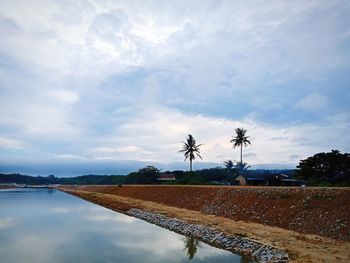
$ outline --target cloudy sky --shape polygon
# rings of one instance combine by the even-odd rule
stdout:
[[[62,167],[69,164],[84,164],[87,172],[93,172],[107,164],[114,166],[106,172],[118,171],[123,165],[125,172],[149,163],[155,163],[164,170],[187,166],[178,151],[187,134],[191,133],[202,146],[203,163],[221,163],[226,159],[239,160],[239,150],[233,149],[229,142],[236,127],[245,127],[253,145],[244,150],[244,160],[255,167],[295,167],[299,160],[318,152],[334,149],[350,152],[350,1],[245,1],[86,1],[82,0],[32,1],[0,0],[0,170],[30,172],[29,166],[36,166],[36,172],[55,172],[54,168],[39,169],[52,164]]]

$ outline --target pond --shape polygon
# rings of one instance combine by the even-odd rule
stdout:
[[[0,258],[2,263],[16,263],[20,262],[33,263],[48,262],[52,263],[67,262],[111,262],[115,263],[142,262],[242,262],[248,263],[252,261],[230,252],[212,247],[192,238],[186,237],[140,220],[105,208],[53,189],[18,188],[0,190]]]

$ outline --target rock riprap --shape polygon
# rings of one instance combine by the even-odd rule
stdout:
[[[244,237],[236,236],[232,236],[221,232],[215,229],[200,225],[190,224],[184,221],[174,218],[167,217],[163,215],[149,212],[134,208],[132,208],[126,212],[128,215],[136,217],[183,235],[194,237],[208,244],[233,252],[249,255],[253,258],[262,263],[272,262],[273,263],[284,263],[289,261],[288,254],[283,251],[273,247],[259,243]]]

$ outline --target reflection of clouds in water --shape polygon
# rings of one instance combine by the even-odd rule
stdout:
[[[53,208],[49,211],[56,214],[64,214],[69,213],[73,210],[67,208],[59,207],[55,208]]]
[[[66,207],[55,207],[50,209],[49,212],[51,212],[57,214],[78,213],[85,212],[102,212],[108,209],[102,208],[104,207],[97,206],[83,205],[74,206],[70,205],[69,207],[65,206]]]
[[[5,229],[11,227],[13,227],[16,223],[17,220],[13,218],[9,217],[7,218],[0,218],[0,229]]]
[[[1,246],[0,253],[2,257],[6,259],[10,262],[33,262],[38,263],[57,262],[57,250],[64,245],[67,241],[68,237],[65,232],[62,236],[55,233],[54,236],[49,237],[42,233],[30,234],[26,233],[26,235],[20,235],[15,238],[9,242],[4,243],[0,242]]]
[[[89,220],[100,222],[115,222],[128,223],[132,223],[138,220],[137,219],[132,217],[131,217],[116,213],[115,215],[107,214],[92,214],[87,217],[88,221]]]
[[[17,262],[40,263],[49,262],[53,263],[72,262],[127,262],[131,263],[142,262],[188,262],[184,248],[182,236],[136,218],[121,214],[79,199],[72,198],[66,194],[58,195],[58,200],[55,195],[51,195],[46,198],[38,198],[38,192],[27,192],[21,199],[13,199],[9,196],[5,204],[12,202],[10,206],[0,205],[0,254],[1,262]],[[231,259],[215,248],[204,245],[203,248],[198,248],[196,255],[191,262],[195,263],[204,261],[209,262],[229,262],[223,259]]]
[[[205,261],[206,258],[215,257],[220,255],[231,254],[233,254],[232,253],[228,251],[222,250],[216,248],[203,243],[199,243],[200,245],[197,249],[197,251],[195,257],[204,261]]]
[[[118,239],[115,243],[116,246],[135,251],[142,251],[147,254],[154,256],[157,262],[161,262],[166,259],[168,263],[170,258],[175,262],[180,262],[187,258],[183,239],[184,237],[180,235],[162,228],[146,223],[149,227],[142,225],[138,228],[135,223],[135,227],[131,227],[128,232],[129,235],[122,238],[118,237]],[[194,259],[206,261],[209,258],[214,258],[218,256],[232,255],[232,253],[227,251],[217,249],[206,244],[200,242]],[[140,238],[140,231],[143,238]],[[183,253],[179,253],[179,251],[183,251]]]
[[[53,257],[55,246],[57,246],[57,241],[56,237],[54,238],[45,238],[42,236],[28,236],[24,237],[22,236],[21,238],[16,240],[16,242],[12,246],[13,251],[21,251],[21,253],[15,253],[17,252],[11,253],[16,255],[16,262],[27,262],[27,259],[30,258],[32,262],[40,263],[41,262],[50,262]]]

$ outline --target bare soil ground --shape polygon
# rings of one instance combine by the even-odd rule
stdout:
[[[350,262],[350,236],[348,223],[350,222],[350,188],[303,188],[281,187],[220,187],[202,186],[198,187],[190,186],[125,186],[121,187],[113,186],[61,186],[60,189],[114,210],[124,212],[133,207],[167,215],[185,220],[189,222],[210,226],[230,234],[246,236],[262,243],[278,247],[288,252],[293,262]]]

